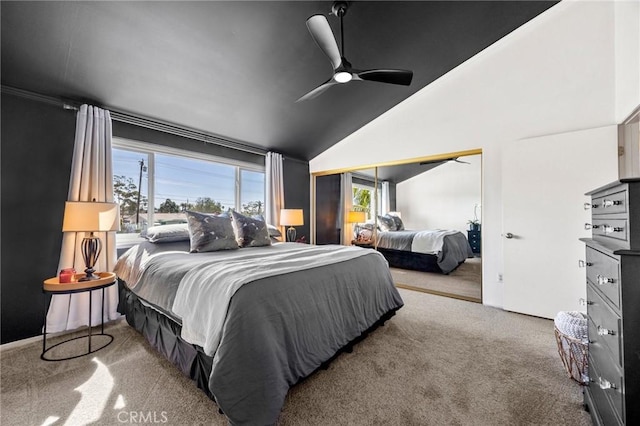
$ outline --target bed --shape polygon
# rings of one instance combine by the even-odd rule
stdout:
[[[318,369],[325,368],[328,362],[394,315],[404,304],[394,285],[385,259],[376,251],[357,247],[335,246],[314,246],[296,243],[280,243],[232,250],[192,253],[189,241],[150,242],[145,241],[129,249],[119,258],[115,270],[119,278],[121,310],[130,325],[143,334],[152,345],[188,376],[215,401],[221,411],[233,425],[273,424],[277,422],[289,388]]]
[[[426,272],[435,272],[449,274],[468,258],[475,257],[467,239],[461,232],[453,230],[424,230],[420,231],[404,230],[396,230],[394,231],[378,231],[377,236],[377,248],[389,262],[389,266]]]

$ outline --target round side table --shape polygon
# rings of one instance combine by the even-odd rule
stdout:
[[[89,292],[89,321],[88,334],[83,336],[76,337],[65,340],[47,348],[46,346],[47,334],[47,322],[46,318],[47,310],[47,301],[45,297],[43,340],[43,347],[40,359],[47,361],[60,361],[72,359],[84,356],[97,351],[109,345],[113,340],[113,336],[104,332],[104,309],[105,289],[116,283],[116,277],[115,273],[109,272],[102,272],[95,274],[100,278],[89,281],[77,281],[69,283],[60,283],[58,277],[49,278],[43,282],[43,293],[55,295]],[[87,352],[64,358],[48,358],[45,356],[51,349],[78,339],[88,339],[88,345]],[[91,320],[92,316],[92,293],[96,290],[102,290],[102,307],[101,316],[100,333],[92,334]],[[92,346],[92,336],[108,336],[108,342],[96,348]],[[83,278],[85,274],[75,274],[76,281]]]

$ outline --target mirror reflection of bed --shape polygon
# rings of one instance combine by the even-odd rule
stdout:
[[[399,165],[380,165],[371,169],[346,171],[342,173],[316,176],[315,192],[316,218],[316,244],[334,243],[358,245],[377,249],[387,258],[395,283],[399,287],[482,303],[481,210],[481,154],[475,150],[471,155],[454,154],[437,156]],[[357,210],[366,210],[367,219],[365,223],[347,223],[341,215]],[[341,199],[345,192],[345,177],[351,182],[352,204],[346,206]],[[370,197],[361,197],[368,190]]]

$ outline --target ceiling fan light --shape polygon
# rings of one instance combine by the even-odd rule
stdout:
[[[339,71],[341,72],[337,72],[334,76],[334,80],[339,83],[346,83],[352,80],[353,77],[351,73],[344,71]]]

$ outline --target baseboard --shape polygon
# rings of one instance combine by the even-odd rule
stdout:
[[[16,341],[10,342],[0,345],[0,353],[5,350],[8,350],[22,347],[31,344],[35,342],[42,342],[42,334],[35,336]],[[80,329],[78,328],[72,330],[68,330],[60,332],[54,333],[47,333],[48,338],[51,337],[61,336],[72,333],[76,332]],[[122,314],[119,318],[106,322],[105,321],[105,325],[112,324],[122,321],[126,318]]]
[[[395,283],[396,287],[425,293],[457,299],[477,303],[482,303],[481,299],[444,292],[436,290],[427,289],[419,287],[398,283]]]
[[[7,343],[0,345],[0,352],[7,350],[16,348],[28,345],[37,341],[42,341],[42,335],[38,335],[32,337],[20,340]],[[61,334],[63,333],[58,333]]]

